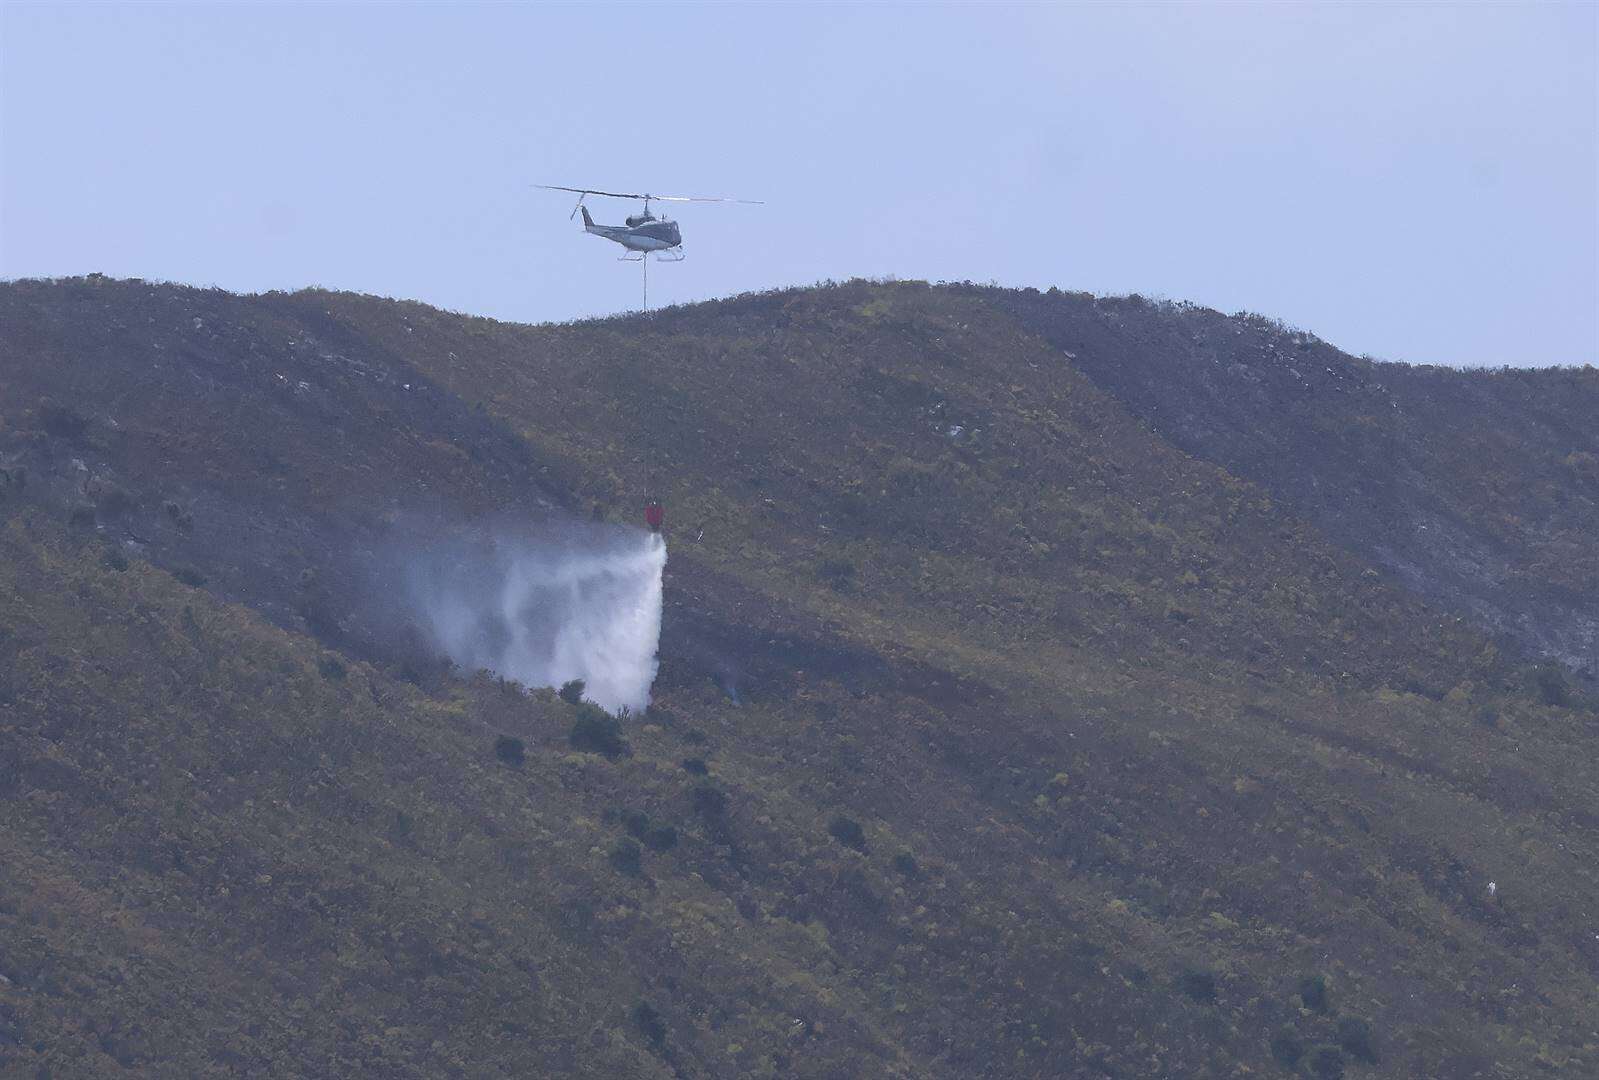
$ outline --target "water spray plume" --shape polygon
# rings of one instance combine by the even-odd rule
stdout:
[[[410,589],[413,603],[436,646],[468,671],[483,668],[531,687],[559,686],[575,678],[586,683],[586,697],[608,710],[645,708],[657,669],[666,545],[660,535],[610,528],[578,527],[563,537],[536,541],[500,537],[490,548],[470,553],[434,553],[413,567]]]

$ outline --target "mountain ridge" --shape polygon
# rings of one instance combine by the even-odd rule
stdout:
[[[740,298],[624,320],[529,328],[326,291],[245,297],[128,281],[0,286],[0,466],[25,480],[6,489],[5,756],[25,764],[1,795],[22,874],[0,895],[0,973],[11,979],[5,1068],[161,1072],[163,1050],[196,1076],[384,1068],[396,1075],[512,1075],[528,1065],[590,1075],[1222,1075],[1524,1075],[1535,1063],[1579,1075],[1597,1053],[1582,1025],[1599,959],[1582,904],[1594,893],[1595,717],[1574,670],[1559,671],[1503,626],[1373,558],[1367,534],[1340,535],[1277,473],[1241,477],[1222,462],[1237,435],[1172,438],[1136,378],[1187,325],[1156,304],[864,282]],[[632,755],[610,760],[566,745],[567,704],[445,667],[369,594],[378,549],[505,513],[629,520],[644,493],[666,495],[671,552],[657,704],[626,727]],[[1587,603],[1549,553],[1593,558],[1580,458],[1550,497],[1510,493],[1543,533],[1497,529],[1523,578],[1547,583],[1552,625]],[[76,882],[99,909],[146,927],[116,949],[163,974],[118,996],[89,921],[34,901],[43,881]],[[179,989],[172,958],[225,955],[251,976],[188,1024],[153,1033],[154,994]],[[1569,426],[1547,425],[1501,455],[1503,473],[1591,452]],[[671,824],[680,843],[626,871],[627,813]],[[1064,338],[1103,303],[1124,336],[1081,350]],[[211,946],[185,952],[172,926],[232,924]],[[275,956],[290,907],[315,941]],[[247,856],[237,870],[194,870],[221,843]],[[526,766],[495,762],[497,736],[526,740]],[[1542,393],[1583,409],[1593,375]],[[147,837],[107,821],[106,806],[159,824]],[[113,667],[71,645],[112,633]],[[119,691],[140,665],[183,676]],[[119,767],[116,741],[132,732],[150,749]],[[1434,482],[1461,507],[1487,486]],[[467,921],[460,881],[488,892]],[[502,960],[548,973],[518,987]],[[158,633],[112,632],[132,614]],[[309,727],[293,701],[325,701]]]

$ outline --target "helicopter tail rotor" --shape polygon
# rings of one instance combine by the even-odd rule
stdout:
[[[587,192],[580,194],[576,204],[573,210],[569,215],[569,221],[572,220],[583,206],[583,202]]]

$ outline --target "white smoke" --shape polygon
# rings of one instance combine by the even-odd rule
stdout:
[[[607,710],[646,708],[657,668],[666,546],[661,536],[620,528],[577,526],[558,539],[497,538],[491,542],[436,551],[412,565],[409,598],[437,647],[467,671],[484,668],[530,687],[559,686],[575,678],[586,683],[585,696]]]

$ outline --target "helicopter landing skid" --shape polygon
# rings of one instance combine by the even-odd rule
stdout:
[[[632,263],[645,261],[646,257],[650,255],[655,256],[657,262],[664,262],[673,263],[683,261],[686,256],[680,248],[673,249],[673,253],[669,254],[665,251],[640,252],[618,257],[617,261],[628,262]]]
[[[653,253],[660,262],[681,262],[686,257],[680,245],[671,249],[632,253],[618,257],[618,261],[641,264],[642,278],[643,304],[642,310],[648,314],[648,256]]]

